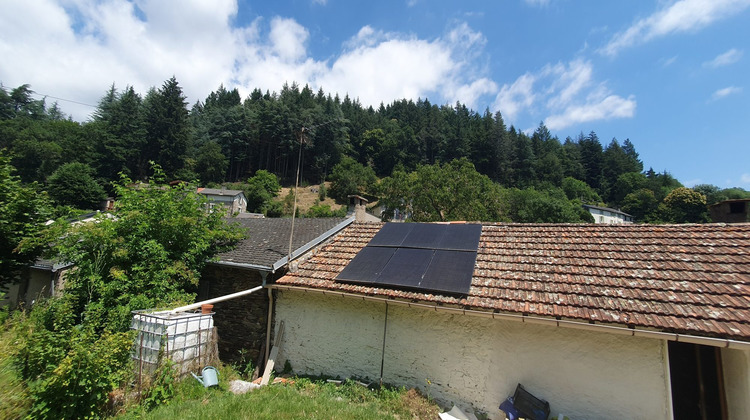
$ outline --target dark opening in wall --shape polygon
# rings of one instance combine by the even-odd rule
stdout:
[[[674,419],[699,420],[720,419],[727,420],[727,411],[724,391],[720,352],[718,348],[678,342],[669,342],[668,345]]]

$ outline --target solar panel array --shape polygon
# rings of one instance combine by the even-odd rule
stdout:
[[[350,283],[411,289],[419,291],[467,295],[470,289],[481,231],[481,224],[431,224],[409,223],[387,223],[338,275],[335,280]]]

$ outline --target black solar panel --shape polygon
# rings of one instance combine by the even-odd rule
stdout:
[[[422,249],[401,248],[396,251],[388,265],[382,271],[378,279],[378,283],[413,288],[419,288],[424,275],[433,259],[434,250]]]
[[[441,242],[436,248],[438,249],[455,250],[476,251],[478,247],[482,227],[478,224],[451,224],[446,226],[445,224],[446,230]]]
[[[403,241],[413,228],[416,225],[412,223],[386,223],[370,242],[367,246],[380,246],[399,247]]]
[[[369,283],[374,283],[393,255],[398,248],[391,248],[373,247],[365,246],[354,258],[337,277],[338,280],[342,280]]]
[[[481,233],[481,224],[449,224],[387,223],[354,258],[335,279],[339,281],[372,285],[377,287],[384,286],[412,289],[420,291],[467,295],[471,285],[479,240]]]
[[[452,293],[464,294],[468,294],[471,285],[476,257],[476,252],[460,251],[449,251],[437,250],[432,262],[426,272],[423,280],[420,285],[422,289]]]
[[[400,247],[409,247],[431,249],[435,249],[440,242],[442,241],[448,225],[442,224],[412,224],[413,227],[402,243]]]

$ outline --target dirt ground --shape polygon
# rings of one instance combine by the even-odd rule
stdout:
[[[318,199],[318,192],[321,185],[313,185],[305,187],[300,186],[298,192],[297,205],[302,214],[315,204]],[[320,203],[330,205],[333,211],[345,206],[337,204],[334,200],[329,197],[326,197],[324,201]],[[291,188],[289,187],[282,187],[282,189],[277,198],[283,201],[288,194]],[[330,182],[326,182],[326,189],[330,190]]]

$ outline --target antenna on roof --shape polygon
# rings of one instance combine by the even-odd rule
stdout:
[[[289,243],[289,250],[287,262],[288,268],[291,272],[291,263],[293,248],[292,250],[293,242],[294,226],[295,222],[297,206],[297,192],[299,181],[300,170],[301,166],[302,148],[304,140],[304,134],[307,129],[303,126],[300,131],[299,136],[299,151],[296,174],[295,181],[294,200],[291,225]]]
[[[291,272],[292,267],[291,266],[294,229],[297,207],[297,193],[300,175],[303,144],[306,143],[307,137],[306,133],[316,128],[338,121],[344,121],[344,118],[337,118],[309,127],[310,128],[303,126],[300,130],[298,135],[299,141],[299,150],[296,174],[294,192],[294,200],[291,225],[289,243],[289,248],[287,262],[288,268]]]

